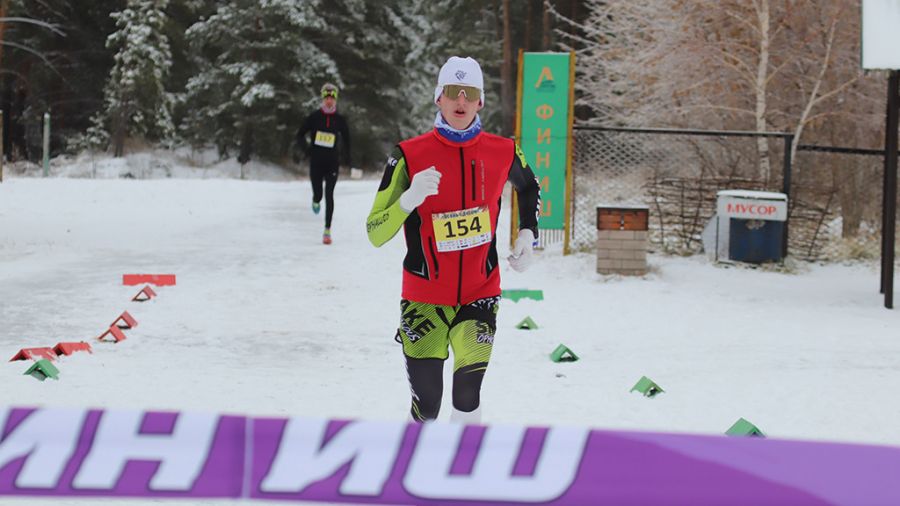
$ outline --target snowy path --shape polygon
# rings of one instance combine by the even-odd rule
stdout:
[[[399,347],[392,339],[399,317],[400,266],[404,249],[400,235],[379,250],[368,245],[364,222],[378,181],[340,181],[331,247],[320,244],[322,217],[311,214],[308,182],[250,182],[230,180],[133,180],[13,179],[0,184],[0,357],[0,405],[51,405],[205,411],[278,416],[296,415],[404,419],[408,408],[408,390]],[[541,253],[533,270],[521,275],[503,265],[504,287],[543,289],[546,300],[502,303],[498,336],[482,396],[486,423],[573,424],[599,428],[721,434],[739,417],[747,418],[772,437],[900,444],[900,405],[890,394],[890,387],[900,382],[900,311],[882,309],[875,266],[805,266],[799,275],[710,265],[705,259],[650,256],[653,273],[641,280],[596,275],[593,255],[563,256],[553,249]],[[5,363],[19,348],[93,339],[126,308],[140,323],[121,344],[93,343],[95,353],[62,359],[60,381],[39,382],[24,375],[24,362]],[[121,275],[140,272],[177,274],[178,286],[159,288],[156,301],[141,304],[128,301],[140,288],[121,286]],[[652,401],[627,392],[645,374],[667,391]],[[575,363],[553,364],[547,355],[563,342],[583,359]],[[513,326],[527,315],[541,326],[536,331],[518,331]],[[507,215],[503,215],[499,244],[508,243]]]

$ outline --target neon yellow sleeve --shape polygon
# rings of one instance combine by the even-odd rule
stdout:
[[[405,161],[402,152],[399,148],[395,148],[386,164],[381,182],[372,207],[367,219],[367,231],[369,240],[374,246],[379,247],[389,241],[403,225],[409,214],[400,207],[399,201],[401,194],[409,188],[410,182]]]

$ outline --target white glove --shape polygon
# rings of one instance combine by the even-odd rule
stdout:
[[[400,206],[405,212],[410,213],[417,207],[424,202],[427,197],[438,194],[438,186],[442,175],[432,166],[414,175],[413,177],[410,186],[399,198]]]
[[[511,254],[508,258],[511,267],[518,272],[523,272],[530,267],[534,259],[533,250],[535,239],[533,232],[529,229],[523,229],[519,231],[518,236],[514,243]]]

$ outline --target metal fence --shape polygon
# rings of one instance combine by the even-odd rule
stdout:
[[[884,155],[875,151],[844,150],[823,147],[821,152],[810,146],[800,146],[794,161],[796,177],[791,197],[801,205],[794,205],[790,216],[791,230],[789,246],[796,257],[811,260],[834,261],[856,259],[878,259],[881,253]]]
[[[570,249],[586,251],[594,249],[596,205],[646,205],[650,207],[650,238],[653,249],[669,253],[692,254],[702,251],[701,232],[715,213],[717,191],[727,189],[789,191],[788,252],[795,258],[824,261],[877,258],[880,254],[883,158],[861,150],[826,152],[810,146],[799,146],[795,159],[789,157],[793,137],[784,133],[716,132],[576,127],[574,131],[572,234],[570,238]],[[768,152],[768,166],[760,163],[760,147]]]

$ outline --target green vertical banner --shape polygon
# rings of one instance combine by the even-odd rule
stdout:
[[[542,209],[539,224],[539,229],[564,229],[567,204],[566,180],[570,140],[570,88],[573,84],[570,78],[570,53],[532,53],[526,52],[522,55],[518,124],[519,142],[528,163],[539,180],[541,188]]]

